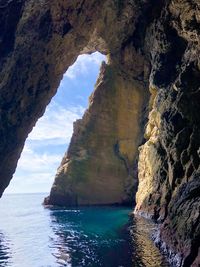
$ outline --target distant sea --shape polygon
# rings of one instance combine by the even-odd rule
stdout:
[[[54,208],[50,209],[44,208],[41,204],[44,198],[48,194],[15,194],[11,195],[4,195],[0,201],[0,267],[57,267],[61,266],[84,267],[138,267],[142,266],[147,267],[166,267],[168,266],[164,259],[149,237],[151,228],[156,227],[151,223],[141,218],[136,218],[128,216],[132,209],[124,207],[91,207],[74,209]]]

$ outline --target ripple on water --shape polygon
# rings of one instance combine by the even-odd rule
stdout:
[[[11,257],[11,252],[9,247],[10,243],[8,238],[5,237],[3,233],[0,232],[0,266],[9,266]]]
[[[111,208],[106,207],[102,208],[94,207],[96,208],[85,208],[80,210],[75,213],[73,211],[53,210],[51,214],[52,220],[52,228],[56,235],[56,239],[54,241],[54,248],[60,252],[55,256],[62,259],[66,258],[67,266],[73,266],[77,267],[81,266],[94,267],[137,267],[141,266],[150,267],[167,267],[168,265],[166,261],[154,244],[150,237],[151,232],[156,227],[153,223],[140,217],[135,216],[128,219],[128,214],[131,210],[120,208]]]
[[[44,197],[44,194],[18,195],[7,196],[1,199],[0,206],[1,213],[0,222],[0,267],[60,267],[64,266],[71,267],[155,267],[164,267],[168,266],[163,258],[149,237],[151,231],[155,226],[146,220],[138,217],[128,217],[131,209],[123,207],[95,207],[76,209],[44,209],[41,204]]]

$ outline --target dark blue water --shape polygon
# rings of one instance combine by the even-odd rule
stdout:
[[[128,208],[114,207],[95,207],[76,209],[45,209],[41,204],[45,195],[43,194],[23,194],[19,195],[5,195],[0,201],[0,267],[57,267],[61,266],[84,267],[135,267],[144,266],[151,267],[168,266],[163,258],[153,244],[149,236],[149,230],[154,227],[151,223],[139,218],[131,218],[128,214],[132,211]]]

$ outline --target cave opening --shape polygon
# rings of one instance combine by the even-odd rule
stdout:
[[[38,121],[26,140],[24,148],[18,163],[16,171],[13,178],[5,192],[6,194],[21,193],[49,193],[58,167],[69,145],[73,130],[73,122],[82,117],[88,105],[88,99],[93,91],[98,76],[101,63],[106,60],[106,56],[98,52],[80,55],[74,63],[64,74],[56,94],[48,105],[44,114]]]
[[[79,54],[91,53],[97,50],[109,55],[110,66],[104,68],[103,89],[101,85],[93,98],[97,113],[87,118],[86,126],[97,131],[90,135],[79,122],[74,139],[83,142],[73,144],[70,156],[65,158],[52,191],[50,205],[87,204],[133,203],[134,196],[133,189],[137,190],[135,213],[155,219],[160,223],[161,233],[156,238],[161,248],[165,247],[175,265],[199,265],[199,214],[199,199],[196,192],[199,187],[200,138],[199,127],[200,123],[198,114],[199,104],[198,76],[200,67],[199,58],[199,14],[198,1],[160,1],[159,7],[154,1],[124,1],[118,0],[92,1],[62,1],[56,0],[30,1],[26,0],[12,1],[4,0],[0,8],[1,17],[0,22],[0,63],[0,90],[1,94],[0,101],[0,198],[12,178],[25,141],[35,123],[42,115],[47,105],[57,89],[62,76],[67,67],[71,65]],[[30,248],[32,254],[32,245],[36,240],[39,224],[31,217],[27,221],[28,230],[31,222],[35,222],[36,232],[27,230],[34,234]],[[3,201],[6,213],[0,212],[7,228],[9,219],[7,204]],[[23,252],[20,265],[28,266],[33,263],[27,258],[29,263],[25,263],[24,255],[30,255]],[[24,164],[28,170],[35,164],[33,160]],[[18,227],[10,217],[10,222],[17,228],[17,232],[21,232],[21,221]],[[16,189],[13,183],[18,180],[15,177],[7,190]],[[12,212],[22,206],[23,202],[18,205],[13,205]],[[28,180],[25,176],[20,186],[23,187]],[[40,191],[44,191],[40,182],[37,187]],[[92,174],[88,180],[88,165]],[[104,181],[99,179],[99,173],[104,175]],[[25,152],[32,154],[31,150],[25,147]],[[188,75],[189,68],[195,75]],[[28,213],[31,207],[26,202]],[[46,158],[38,157],[37,166],[39,161]],[[80,159],[88,159],[80,164]],[[94,135],[101,132],[100,138]],[[42,246],[37,244],[40,253]],[[145,132],[144,123],[148,121]],[[114,256],[122,254],[115,251]],[[45,233],[44,229],[40,229],[40,233]],[[102,107],[104,112],[97,112]],[[53,165],[53,160],[46,165]],[[71,185],[67,186],[71,177]],[[110,113],[110,119],[105,115]],[[75,175],[78,169],[80,175]],[[83,145],[90,144],[88,148]],[[18,243],[22,243],[20,238]]]

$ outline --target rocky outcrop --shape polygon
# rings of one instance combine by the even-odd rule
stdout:
[[[44,113],[46,105],[50,102],[51,98],[55,94],[63,74],[67,69],[76,59],[79,54],[97,51],[107,54],[112,52],[113,56],[121,49],[121,45],[132,35],[134,29],[133,25],[140,13],[139,8],[133,1],[113,1],[104,0],[100,1],[94,0],[80,0],[74,1],[52,0],[35,1],[31,0],[0,0],[0,49],[1,53],[0,62],[0,76],[1,80],[0,85],[0,132],[1,136],[0,151],[0,196],[8,185],[16,167],[18,159],[23,148],[24,142],[28,134],[32,129],[39,117]],[[119,62],[123,67],[123,61]],[[131,54],[129,65],[131,61]]]
[[[176,1],[172,1],[165,9],[160,19],[152,25],[151,29],[156,37],[153,41],[154,45],[152,51],[152,68],[150,77],[152,97],[152,106],[145,134],[146,141],[144,145],[140,147],[140,152],[138,168],[139,175],[139,186],[136,199],[137,203],[136,212],[149,216],[161,223],[159,238],[157,242],[161,248],[171,253],[171,261],[178,266],[199,266],[200,228],[200,179],[199,172],[200,156],[199,152],[200,146],[200,119],[198,112],[200,105],[200,87],[199,50],[200,38],[197,25],[199,25],[200,7],[198,1]]]
[[[139,185],[136,197],[136,212],[153,218],[160,223],[160,233],[157,240],[161,247],[175,255],[177,266],[199,266],[200,254],[200,225],[199,221],[200,207],[199,202],[200,122],[198,113],[200,102],[200,63],[199,59],[200,41],[200,5],[199,0],[169,0],[163,1],[137,0],[79,0],[75,1],[51,0],[36,1],[30,0],[0,0],[0,134],[1,138],[0,149],[0,195],[4,191],[11,179],[27,136],[55,93],[63,74],[81,53],[90,53],[98,50],[108,56],[109,60],[108,64],[103,64],[100,76],[90,100],[90,105],[82,120],[75,123],[73,136],[69,149],[60,166],[48,202],[55,204],[101,204],[130,202],[130,198],[134,198],[136,188],[138,171]],[[148,109],[150,110],[145,135],[146,140],[139,149],[139,161],[137,169],[137,148],[142,139],[143,127]],[[145,109],[143,107],[148,98],[148,88],[151,94],[150,100]]]
[[[74,122],[74,131],[69,149],[58,170],[54,184],[51,190],[50,198],[45,200],[50,204],[65,205],[69,206],[80,205],[105,204],[132,204],[137,186],[137,180],[134,174],[134,169],[138,146],[141,142],[141,133],[140,129],[141,115],[143,110],[145,95],[143,83],[133,80],[131,76],[124,77],[116,65],[111,62],[107,65],[103,63],[94,93],[91,95],[89,107],[82,119]]]

